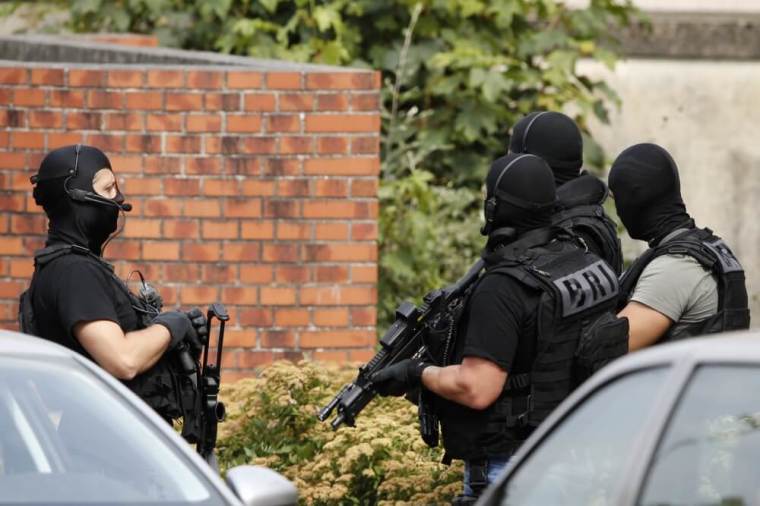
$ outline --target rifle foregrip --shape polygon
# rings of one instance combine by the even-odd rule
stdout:
[[[196,370],[197,366],[195,362],[192,358],[188,350],[186,345],[182,344],[177,350],[177,354],[179,362],[183,372],[188,373],[192,373]]]
[[[365,372],[367,379],[375,372],[379,364],[383,362],[387,357],[388,353],[385,349],[381,349],[366,365],[361,368],[361,371]]]

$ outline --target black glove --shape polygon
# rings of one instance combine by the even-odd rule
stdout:
[[[151,323],[161,325],[167,328],[170,332],[171,340],[168,349],[170,351],[177,349],[186,339],[191,343],[198,341],[198,337],[193,324],[187,314],[181,311],[169,311],[160,313]]]
[[[197,339],[194,341],[188,340],[193,357],[198,360],[205,344],[208,342],[208,336],[207,319],[201,310],[202,309],[196,307],[187,312],[186,313],[191,322],[196,333]]]
[[[373,374],[370,378],[377,393],[382,396],[399,396],[404,395],[407,391],[420,385],[423,370],[431,365],[417,360],[405,359],[401,361],[377,372]]]

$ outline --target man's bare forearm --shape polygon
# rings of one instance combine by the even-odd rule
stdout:
[[[430,366],[423,370],[421,381],[425,388],[446,399],[477,410],[485,409],[493,403],[500,395],[506,382],[507,374],[499,365],[486,359],[475,357],[465,357],[461,364],[453,365],[444,367]]]
[[[422,378],[422,383],[427,389],[440,396],[448,400],[476,409],[482,409],[486,406],[480,407],[479,397],[462,373],[462,369],[461,365],[452,365],[444,367],[432,366],[428,367],[423,371]]]
[[[88,322],[81,322],[74,327],[74,334],[81,344],[98,364],[108,372],[120,379],[126,380],[130,379],[153,366],[169,346],[171,339],[169,330],[162,325],[153,325],[145,329],[125,333],[117,323],[107,320],[100,320]]]
[[[154,365],[160,358],[164,354],[170,343],[171,337],[168,329],[162,325],[151,325],[150,327],[141,330],[129,332],[125,334],[126,341],[129,342],[130,352],[136,365],[136,374],[140,374]]]

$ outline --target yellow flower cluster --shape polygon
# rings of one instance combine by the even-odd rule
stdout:
[[[281,472],[297,485],[302,503],[310,505],[337,504],[446,504],[461,490],[462,467],[441,465],[442,449],[429,449],[419,437],[416,407],[400,398],[378,398],[368,405],[356,420],[356,427],[342,427],[334,432],[328,423],[318,422],[316,412],[332,398],[344,384],[356,376],[356,368],[309,362],[277,362],[264,369],[259,377],[223,386],[222,397],[228,408],[228,421],[220,425],[219,458],[223,468],[244,463],[265,465]]]

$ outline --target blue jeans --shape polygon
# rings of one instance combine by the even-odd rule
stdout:
[[[502,458],[491,458],[487,459],[487,481],[489,485],[494,482],[507,465],[510,459],[509,457],[504,457]],[[464,461],[464,496],[474,496],[473,492],[470,487],[469,483],[470,465],[468,461]]]

